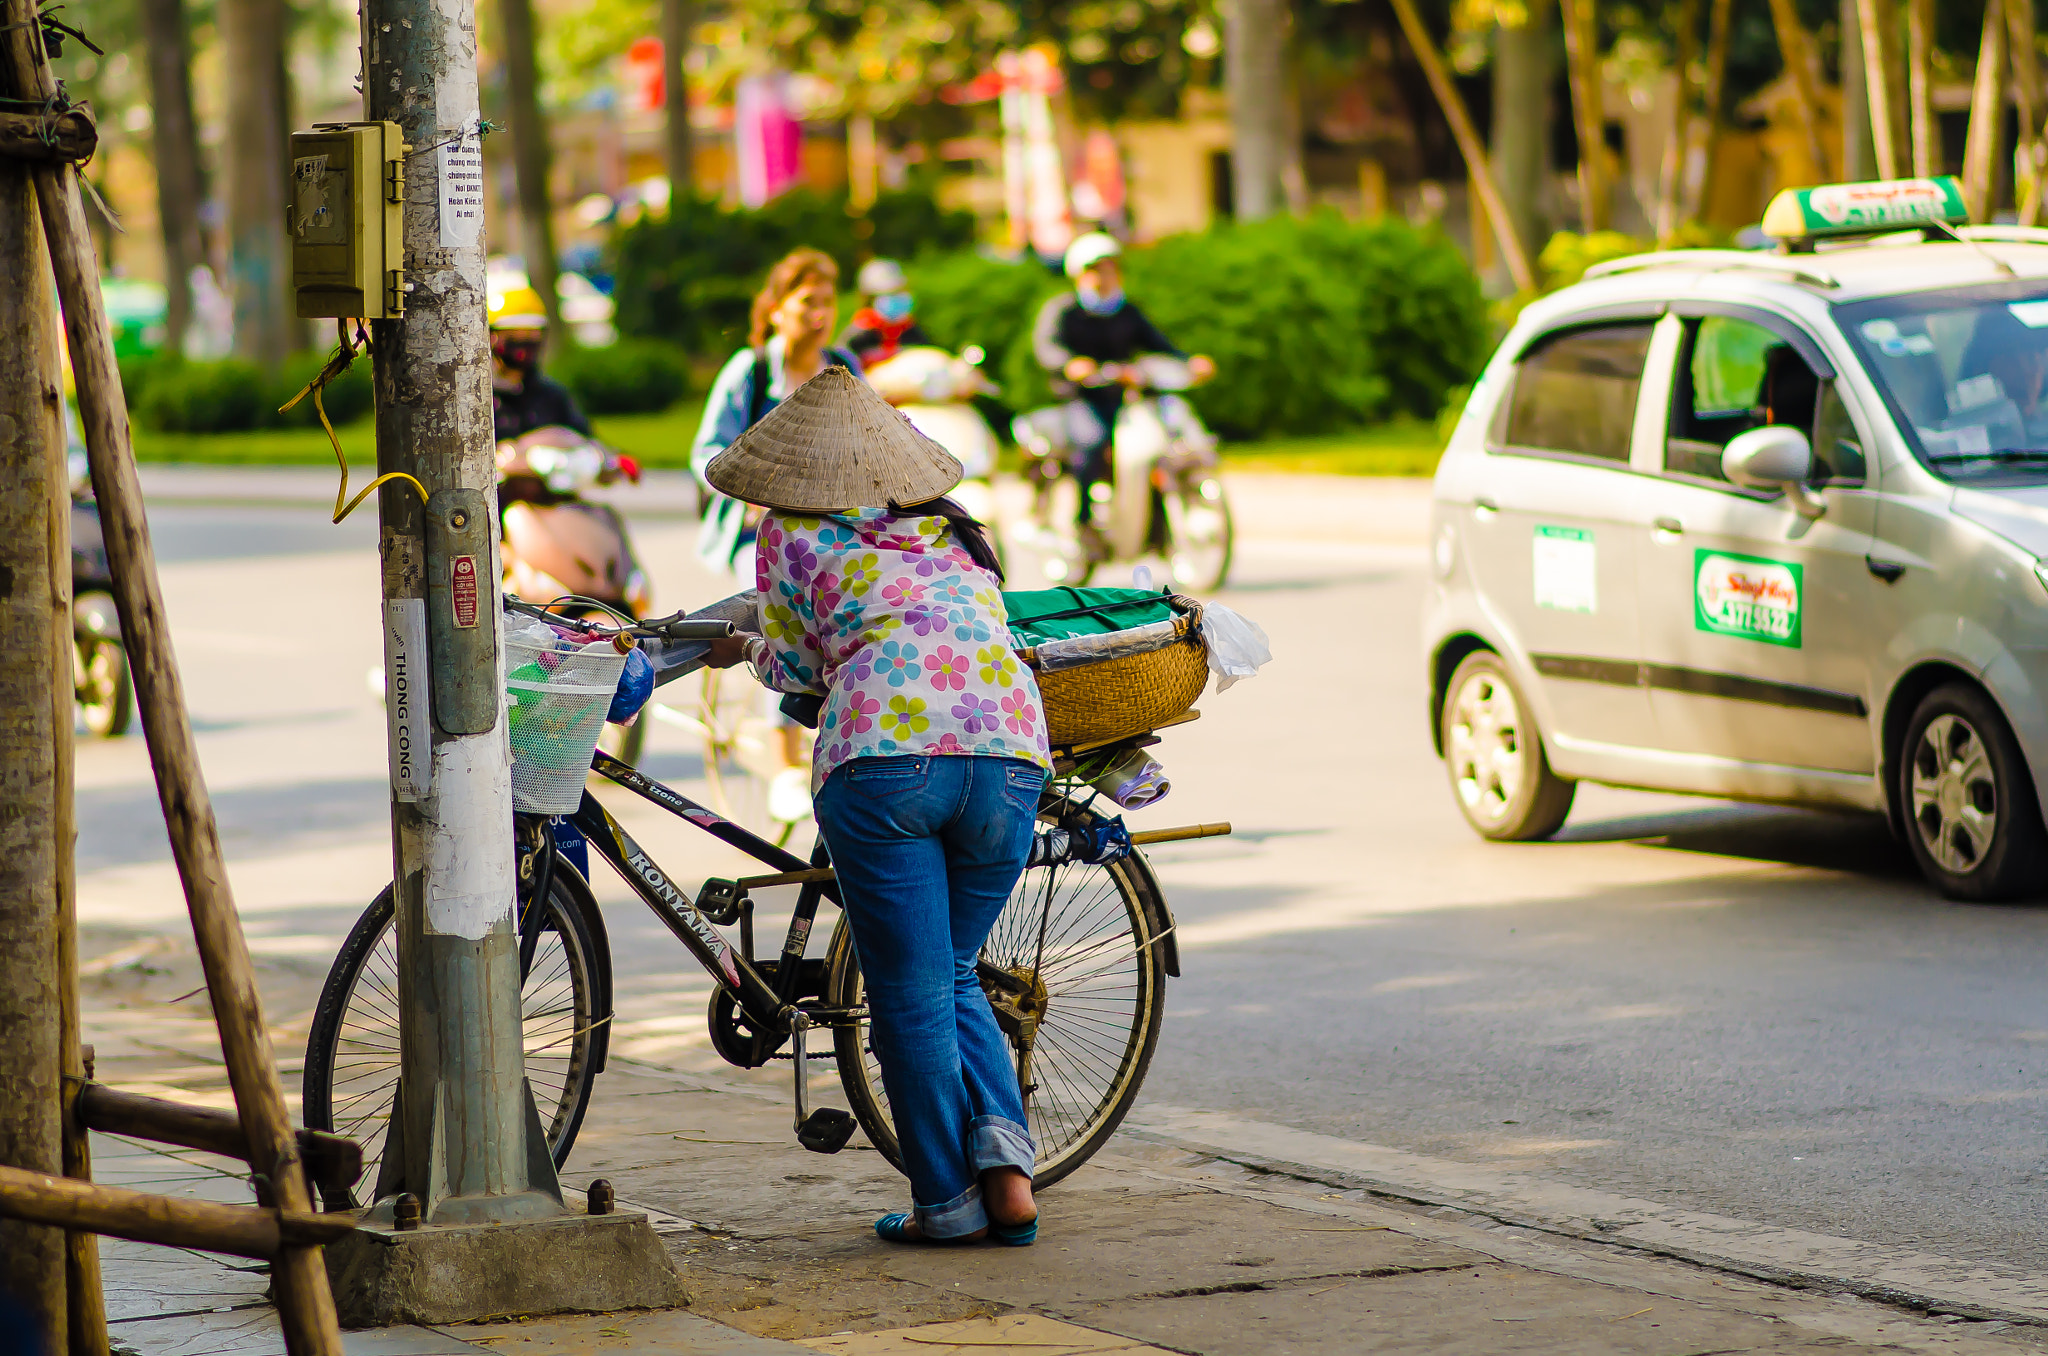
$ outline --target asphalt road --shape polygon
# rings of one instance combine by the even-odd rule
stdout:
[[[1424,565],[1411,491],[1350,531],[1317,485],[1303,484],[1300,510],[1257,515],[1228,602],[1267,627],[1277,658],[1258,680],[1202,701],[1204,717],[1158,749],[1177,787],[1139,826],[1230,818],[1237,836],[1154,851],[1180,923],[1182,964],[1146,1097],[1774,1224],[2048,1270],[2041,1121],[2048,1098],[2048,908],[1955,906],[1932,895],[1878,821],[1588,789],[1556,843],[1502,847],[1478,841],[1456,815],[1425,727],[1416,631]],[[375,657],[375,570],[368,525],[329,528],[318,511],[164,506],[153,510],[172,618],[253,948],[322,969],[349,920],[388,874],[381,721],[363,680]],[[80,749],[82,916],[102,933],[177,929],[180,918],[138,738]],[[663,928],[604,888],[620,972],[619,1048],[646,1061],[703,1062],[703,984]],[[645,522],[640,541],[665,607],[730,591],[694,569],[687,525]],[[648,831],[649,847],[682,878],[725,873],[731,859],[671,826]],[[686,786],[703,770],[684,734],[655,726],[651,769]]]

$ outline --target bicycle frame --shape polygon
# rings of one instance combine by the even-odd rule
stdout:
[[[772,981],[756,967],[751,951],[751,900],[741,887],[733,900],[742,929],[742,945],[737,953],[698,904],[684,891],[587,790],[576,813],[568,818],[589,843],[720,984],[727,988],[758,1031],[786,1035],[799,1025],[840,1025],[864,1015],[857,1009],[798,1008],[796,1000],[803,976],[802,962],[820,901],[828,897],[837,902],[836,885],[825,871],[599,750],[592,755],[592,770],[785,875],[795,875],[802,888]]]

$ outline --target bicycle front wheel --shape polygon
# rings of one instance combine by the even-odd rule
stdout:
[[[399,981],[393,891],[388,885],[353,926],[325,982],[310,1032],[303,1076],[303,1111],[305,1126],[357,1139],[364,1149],[364,1172],[353,1188],[359,1204],[377,1180],[399,1079]],[[595,1074],[593,1051],[601,948],[582,910],[595,907],[586,886],[566,862],[557,862],[546,918],[521,995],[526,1075],[557,1167],[566,1161],[587,1107]]]
[[[1037,1148],[1034,1186],[1050,1187],[1088,1160],[1110,1138],[1133,1104],[1157,1044],[1164,1008],[1165,966],[1159,943],[1168,915],[1158,881],[1141,855],[1136,853],[1107,867],[1074,864],[1025,870],[980,953],[985,974],[1004,975],[1012,992],[1028,991],[1039,1019],[1032,1051],[1028,1120]],[[851,1108],[871,1142],[900,1171],[903,1160],[866,1021],[835,1031],[835,1054]],[[829,946],[826,1000],[836,1006],[865,1007],[866,997],[850,928],[843,914]],[[1039,813],[1041,822],[1079,828],[1102,818],[1094,811],[1050,792]],[[1020,1031],[997,1010],[1014,1052],[1021,1053]]]

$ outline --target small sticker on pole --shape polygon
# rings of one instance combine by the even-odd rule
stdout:
[[[454,621],[457,628],[472,629],[478,625],[479,610],[477,573],[477,557],[469,555],[454,556],[451,561],[451,598]]]
[[[388,724],[390,780],[395,799],[413,804],[427,798],[431,788],[432,749],[428,716],[427,643],[424,599],[394,598],[385,601],[386,639],[385,701]]]

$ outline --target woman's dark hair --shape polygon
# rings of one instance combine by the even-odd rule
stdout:
[[[975,564],[993,576],[999,585],[1006,582],[1005,574],[995,550],[989,528],[949,496],[907,507],[895,503],[890,506],[892,512],[929,514],[944,519],[956,541],[968,554]]]
[[[836,286],[839,274],[838,266],[831,256],[811,247],[800,246],[785,256],[772,267],[751,308],[749,344],[759,349],[769,337],[771,315],[789,295],[811,282],[823,282]]]

